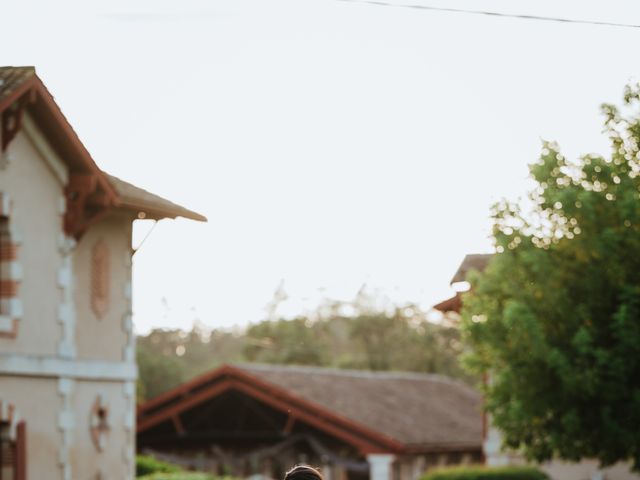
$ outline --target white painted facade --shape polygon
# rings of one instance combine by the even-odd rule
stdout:
[[[16,259],[3,263],[2,280],[19,281],[16,294],[9,299],[3,298],[0,321],[0,378],[0,405],[10,405],[26,423],[27,478],[54,480],[99,479],[127,480],[134,477],[135,403],[135,343],[131,319],[131,225],[135,214],[114,209],[94,224],[78,239],[68,236],[63,229],[63,216],[67,207],[64,190],[68,177],[66,162],[58,157],[32,119],[25,114],[23,127],[4,152],[0,170],[0,196],[4,205],[2,213],[9,221],[11,243],[17,247]],[[104,315],[100,319],[91,308],[91,299],[95,292],[92,251],[97,242],[104,242],[108,253],[102,264],[105,271],[99,294],[107,297]]]

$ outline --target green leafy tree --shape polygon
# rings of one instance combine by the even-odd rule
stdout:
[[[139,370],[138,401],[147,400],[197,375],[225,363],[248,362],[307,365],[357,369],[411,371],[443,374],[471,382],[474,378],[461,368],[459,360],[463,348],[458,329],[452,326],[437,325],[428,321],[426,313],[413,304],[386,309],[376,305],[372,298],[361,296],[353,302],[328,302],[307,315],[292,319],[272,319],[258,322],[241,331],[210,330],[198,325],[189,332],[178,330],[156,330],[137,338],[137,355]]]
[[[243,360],[244,337],[236,332],[230,331],[214,330],[210,331],[197,324],[191,331],[155,329],[147,335],[137,337],[137,359],[139,374],[137,393],[137,398],[139,402],[150,399],[167,390],[174,387],[195,376],[216,367],[223,363],[234,362]]]
[[[350,336],[363,354],[363,367],[370,370],[391,370],[394,354],[406,338],[404,334],[407,326],[400,315],[388,315],[383,312],[371,312],[358,315],[351,321]]]
[[[246,345],[244,351],[245,357],[248,361],[253,362],[306,365],[328,365],[330,352],[327,343],[327,336],[323,330],[323,324],[315,323],[304,317],[300,317],[290,320],[263,321],[249,327],[246,333]]]
[[[427,315],[413,304],[394,308],[392,312],[365,310],[348,321],[351,350],[349,360],[344,362],[342,366],[361,368],[372,370],[392,370],[437,373],[469,381],[474,378],[466,374],[460,366],[460,356],[463,350],[458,329],[433,323],[427,320]]]
[[[146,337],[138,337],[137,348],[137,360],[139,375],[137,390],[137,398],[139,402],[151,398],[168,389],[183,382],[187,378],[185,365],[175,353],[176,347],[175,340],[178,336],[178,331],[166,332],[155,330]]]
[[[434,324],[428,321],[426,313],[411,304],[386,309],[375,305],[374,298],[369,298],[361,292],[354,302],[329,302],[308,316],[293,319],[265,320],[249,327],[244,337],[245,341],[244,355],[246,360],[253,362],[323,366],[342,368],[374,370],[388,370],[438,373],[470,381],[474,378],[461,368],[459,359],[463,349],[458,328]]]
[[[545,143],[539,161],[530,168],[535,185],[527,201],[516,205],[505,202],[495,206],[493,214],[496,254],[483,274],[470,275],[472,289],[464,298],[463,321],[465,335],[473,349],[468,363],[478,372],[490,372],[490,380],[486,386],[487,407],[507,446],[521,450],[531,459],[540,461],[556,457],[574,461],[584,458],[598,458],[604,466],[631,459],[634,469],[640,469],[640,278],[640,101],[638,88],[627,87],[623,109],[604,104],[605,126],[613,148],[609,158],[589,154],[574,162],[567,161],[554,143]]]

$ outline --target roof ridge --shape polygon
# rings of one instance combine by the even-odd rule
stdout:
[[[241,369],[245,368],[250,369],[266,371],[287,371],[301,373],[315,373],[341,376],[346,377],[377,379],[400,379],[429,381],[441,383],[463,388],[474,395],[478,395],[478,392],[470,386],[459,380],[451,378],[441,374],[403,371],[381,371],[367,370],[345,369],[334,367],[326,367],[303,365],[254,363],[249,362],[245,363],[231,363],[231,365]]]
[[[22,71],[35,73],[35,66],[25,65],[21,66],[0,66],[0,71],[16,71],[20,70]]]

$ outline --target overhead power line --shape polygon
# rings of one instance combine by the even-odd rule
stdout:
[[[398,4],[375,0],[339,0],[352,3],[360,3],[381,6],[435,11],[453,13],[462,13],[467,14],[528,20],[591,25],[625,28],[632,28],[636,29],[640,28],[640,24],[631,24],[600,21],[574,19],[536,15],[518,14],[513,14],[489,11],[464,9],[458,8],[440,7],[416,4]]]

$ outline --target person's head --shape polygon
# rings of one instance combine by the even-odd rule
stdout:
[[[287,471],[285,475],[284,480],[324,480],[322,474],[316,469],[310,466],[306,465],[297,465]]]

